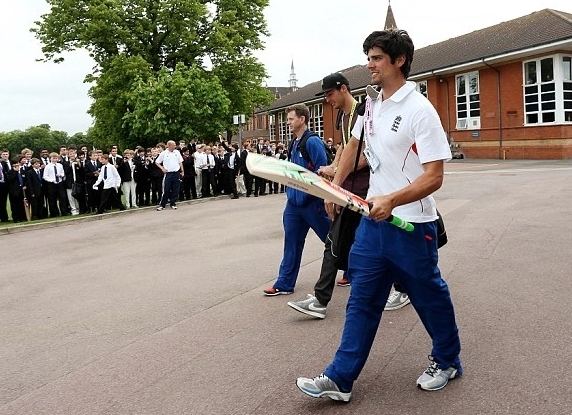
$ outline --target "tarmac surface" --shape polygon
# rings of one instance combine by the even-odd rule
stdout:
[[[385,314],[367,364],[354,387],[352,401],[348,404],[306,397],[295,386],[296,376],[317,376],[329,362],[338,346],[349,288],[336,287],[326,320],[314,320],[289,308],[285,302],[303,297],[312,290],[319,272],[323,247],[313,232],[308,236],[296,292],[292,296],[264,297],[261,290],[274,282],[282,253],[283,233],[281,215],[285,200],[284,195],[218,200],[180,205],[179,209],[157,212],[151,209],[94,220],[1,235],[0,300],[0,414],[379,414],[572,414],[572,161],[500,161],[465,160],[447,163],[444,187],[435,195],[446,225],[450,243],[440,250],[440,266],[451,290],[460,329],[465,375],[437,393],[418,390],[414,382],[428,364],[430,340],[411,306]]]

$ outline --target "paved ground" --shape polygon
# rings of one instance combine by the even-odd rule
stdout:
[[[273,281],[281,257],[282,243],[281,213],[284,196],[216,200],[162,212],[146,211],[102,220],[0,236],[2,262],[0,274],[0,414],[364,414],[383,413],[422,414],[572,414],[572,319],[572,205],[572,162],[461,161],[448,164],[445,186],[436,196],[446,221],[450,243],[440,251],[442,270],[451,287],[462,335],[465,376],[440,392],[428,393],[415,389],[415,381],[426,365],[430,342],[411,307],[385,314],[370,358],[354,389],[354,399],[349,405],[304,397],[293,384],[298,375],[317,375],[329,361],[339,341],[348,289],[337,288],[325,321],[313,321],[287,307],[285,302],[311,291],[319,270],[322,246],[313,234],[307,241],[297,292],[291,297],[264,298],[260,290]]]

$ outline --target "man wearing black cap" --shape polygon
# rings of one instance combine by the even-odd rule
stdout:
[[[342,73],[333,73],[322,79],[322,91],[315,96],[325,96],[325,101],[338,111],[336,127],[342,131],[341,138],[341,147],[331,165],[320,168],[318,172],[325,176],[333,177],[344,148],[351,135],[351,131],[357,119],[359,103],[352,96],[347,78]],[[330,231],[326,240],[320,276],[314,287],[314,294],[308,294],[307,298],[297,301],[288,302],[289,306],[300,312],[319,318],[325,318],[327,305],[331,299],[338,269],[331,249],[333,236],[330,227]],[[350,174],[344,182],[342,187],[362,197],[366,197],[369,180],[369,171],[365,158],[361,155],[357,172]],[[345,276],[337,282],[341,286],[348,286],[349,282]]]

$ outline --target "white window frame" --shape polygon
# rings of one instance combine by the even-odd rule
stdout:
[[[287,143],[290,133],[289,127],[287,124],[287,115],[285,111],[281,111],[278,113],[279,117],[278,116],[279,124],[279,139],[281,143]]]
[[[417,92],[418,92],[427,98],[428,98],[428,85],[427,80],[423,80],[425,81],[420,81],[416,83],[416,87],[415,88]]]
[[[572,55],[566,54],[554,54],[523,61],[523,84],[524,126],[533,126],[563,124],[572,124],[572,78],[572,59]],[[553,79],[541,79],[542,74],[541,61],[552,59]],[[536,78],[534,83],[530,82],[527,70],[529,64],[535,62],[535,74]],[[545,119],[545,113],[549,119],[549,114],[553,114],[554,120]],[[536,121],[532,121],[531,119],[533,115],[536,115]],[[533,101],[536,96],[537,100]]]
[[[455,77],[456,116],[457,122],[455,127],[459,130],[469,130],[480,129],[480,115],[481,111],[480,106],[480,86],[479,71],[467,72],[469,73],[460,74]],[[460,94],[459,84],[461,78],[464,82],[464,93]],[[471,92],[471,80],[476,79],[476,89]]]
[[[275,141],[276,137],[275,128],[275,116],[274,114],[270,114],[268,115],[269,129],[269,137],[271,142]]]
[[[560,65],[559,65],[562,71],[562,87],[563,91],[562,100],[563,111],[562,116],[563,116],[562,123],[572,123],[572,55],[561,55]]]
[[[313,131],[321,137],[323,137],[324,130],[323,107],[323,103],[319,103],[309,106],[310,112],[310,119],[308,124],[308,128]]]

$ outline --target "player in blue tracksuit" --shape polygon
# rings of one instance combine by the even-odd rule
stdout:
[[[311,227],[324,243],[328,232],[330,224],[321,199],[290,187],[286,189],[287,201],[283,216],[283,224],[285,233],[283,258],[279,270],[279,275],[273,286],[264,290],[265,295],[272,296],[283,294],[291,294],[294,290],[300,266],[302,254],[307,234]],[[292,145],[290,161],[316,172],[320,167],[328,164],[325,148],[320,137],[308,130],[307,123],[309,116],[309,108],[301,103],[287,109],[287,120],[295,139]],[[305,140],[305,149],[310,160],[304,159],[300,146]]]

